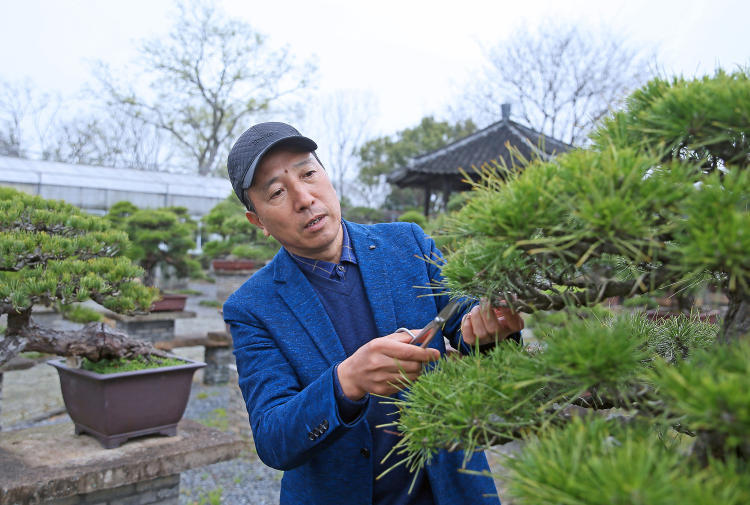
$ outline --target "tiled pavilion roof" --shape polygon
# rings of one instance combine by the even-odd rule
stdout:
[[[392,173],[387,180],[392,183],[402,187],[406,186],[431,188],[435,190],[464,190],[468,188],[462,181],[461,169],[472,175],[475,168],[479,168],[486,163],[502,158],[507,166],[512,166],[511,157],[507,145],[513,146],[526,159],[542,158],[546,159],[571,149],[571,145],[546,136],[509,119],[509,108],[504,108],[504,118],[500,121],[439,149],[411,159],[408,165]]]

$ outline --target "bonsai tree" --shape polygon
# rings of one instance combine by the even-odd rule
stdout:
[[[145,284],[153,287],[156,282],[156,270],[159,266],[166,271],[171,267],[178,276],[187,276],[191,269],[188,251],[196,246],[193,237],[196,230],[196,224],[189,216],[185,207],[168,207],[157,209],[139,209],[130,202],[119,202],[110,208],[107,217],[113,225],[126,232],[130,240],[130,245],[125,253],[145,270]]]
[[[219,239],[209,241],[203,244],[203,256],[207,262],[220,257],[229,257],[261,261],[269,259],[278,251],[278,243],[271,237],[264,237],[258,233],[258,229],[250,224],[245,217],[245,208],[233,192],[224,200],[218,203],[202,220],[206,232],[219,236]]]
[[[456,247],[443,267],[445,285],[454,295],[480,298],[527,313],[542,311],[580,311],[612,297],[630,298],[659,289],[681,290],[706,280],[725,292],[730,304],[719,328],[690,316],[653,323],[640,314],[566,319],[565,324],[534,328],[540,344],[525,348],[504,342],[488,354],[446,361],[411,385],[404,400],[395,401],[401,412],[397,427],[404,434],[390,461],[418,468],[428,463],[437,449],[461,447],[470,451],[515,439],[527,440],[521,453],[504,461],[508,490],[515,504],[750,504],[750,208],[750,77],[747,71],[720,72],[697,80],[655,79],[629,97],[624,110],[615,113],[593,134],[591,147],[529,164],[521,174],[485,171],[470,200],[453,218],[448,233]]]
[[[0,341],[0,364],[5,363],[21,351],[35,351],[66,356],[81,356],[93,360],[160,354],[145,343],[129,339],[122,333],[100,323],[89,325],[78,331],[61,331],[37,326],[30,317],[33,305],[59,303],[66,304],[91,299],[114,311],[121,312],[146,311],[156,296],[155,291],[142,285],[139,278],[144,272],[121,253],[129,247],[127,235],[112,228],[106,219],[85,214],[79,209],[61,201],[48,200],[0,186],[0,314],[7,314],[7,327]]]

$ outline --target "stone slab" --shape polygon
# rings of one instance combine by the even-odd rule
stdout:
[[[120,314],[107,310],[101,311],[105,317],[117,321],[128,322],[145,322],[168,321],[172,321],[179,319],[195,318],[198,315],[193,311],[175,311],[153,312],[147,314],[131,315]]]
[[[194,421],[184,420],[179,424],[177,437],[154,436],[133,440],[115,449],[104,450],[94,438],[84,435],[76,436],[71,422],[0,433],[0,505],[37,505],[47,501],[119,487],[177,474],[183,471],[235,458],[239,455],[242,444],[237,436],[204,426]]]

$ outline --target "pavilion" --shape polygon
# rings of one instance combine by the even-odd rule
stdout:
[[[510,104],[502,104],[502,120],[441,148],[410,159],[408,165],[397,170],[388,177],[389,182],[401,187],[410,187],[423,188],[425,192],[424,215],[429,215],[429,205],[432,195],[442,192],[444,206],[453,192],[469,190],[471,186],[461,173],[461,169],[475,181],[478,177],[477,170],[488,166],[492,167],[494,162],[509,167],[519,167],[519,157],[512,156],[510,146],[523,160],[548,159],[557,154],[570,150],[573,146],[549,137],[511,120],[510,115]]]

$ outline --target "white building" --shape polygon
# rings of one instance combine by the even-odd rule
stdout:
[[[115,203],[126,200],[141,208],[156,208],[168,206],[185,206],[192,217],[198,218],[208,213],[212,207],[229,195],[232,189],[228,179],[223,178],[130,169],[91,166],[0,156],[0,185],[12,187],[22,191],[49,199],[63,200],[94,214],[102,215]]]

